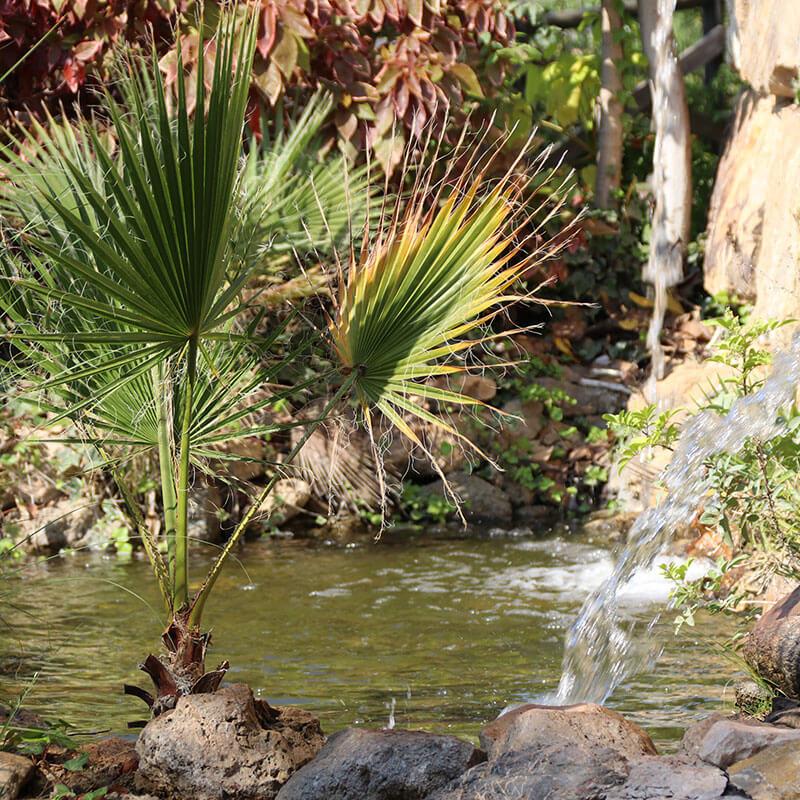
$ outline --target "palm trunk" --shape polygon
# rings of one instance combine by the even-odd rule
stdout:
[[[175,583],[175,567],[176,523],[177,503],[174,478],[171,417],[169,411],[165,381],[164,366],[160,363],[153,371],[153,389],[158,411],[158,451],[165,536],[167,547],[169,574],[172,587]]]
[[[180,609],[188,606],[189,596],[188,553],[188,509],[191,455],[191,439],[192,407],[197,365],[197,338],[192,338],[188,346],[186,374],[184,380],[183,402],[177,490],[177,506],[175,552],[174,607]]]
[[[623,145],[623,133],[622,120],[623,108],[620,99],[622,84],[617,66],[623,57],[622,47],[619,41],[619,34],[622,28],[622,20],[616,6],[616,0],[602,0],[601,11],[602,46],[601,87],[599,95],[599,107],[600,115],[598,137],[597,170],[595,201],[598,208],[610,208],[616,205],[614,197],[620,186]]]

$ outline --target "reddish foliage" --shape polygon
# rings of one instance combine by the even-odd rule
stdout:
[[[24,117],[27,112],[40,113],[45,109],[55,110],[60,103],[71,104],[90,76],[104,75],[108,50],[120,40],[143,41],[151,27],[156,37],[163,41],[171,38],[170,11],[154,0],[127,2],[120,0],[69,0],[65,2],[50,2],[46,0],[0,0],[0,76],[27,54],[27,59],[3,82],[0,97],[2,104],[2,121],[7,124],[11,117]],[[46,39],[41,41],[52,28]]]
[[[478,97],[502,79],[502,61],[485,66],[486,48],[507,42],[514,33],[499,0],[257,0],[260,10],[257,57],[253,75],[254,101],[274,106],[290,86],[301,92],[323,86],[332,91],[338,103],[334,119],[341,148],[351,153],[369,144],[383,163],[390,166],[398,153],[389,147],[388,131],[412,136],[431,120],[442,120],[446,109],[462,111],[468,97]],[[86,82],[105,78],[109,51],[118,41],[141,42],[148,40],[150,25],[163,48],[162,68],[171,82],[176,78],[177,55],[171,50],[171,26],[182,9],[169,0],[128,2],[113,0],[55,0],[0,0],[0,75],[60,20],[57,29],[2,86],[3,113],[21,114],[27,107],[35,112],[75,98]],[[196,41],[185,40],[182,59],[190,71],[198,56]],[[250,114],[251,125],[257,129],[258,114]],[[181,18],[182,29],[191,33],[191,26]],[[213,49],[205,58],[213,59]]]

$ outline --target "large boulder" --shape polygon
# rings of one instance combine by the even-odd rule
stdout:
[[[776,687],[788,697],[800,699],[800,586],[777,603],[760,618],[746,638],[742,652],[746,661],[759,675]]]
[[[290,707],[272,708],[262,701],[255,700],[249,687],[240,684],[226,687],[212,694],[196,694],[179,698],[176,707],[149,722],[142,732],[136,745],[140,760],[138,775],[141,789],[160,796],[183,800],[272,800],[291,775],[313,758],[323,745],[324,739],[318,719],[304,710]]]
[[[735,63],[745,81],[761,93],[794,98],[796,82],[800,74],[800,4],[783,0],[734,0],[731,11],[730,26],[733,36],[732,49]]]
[[[725,291],[755,303],[756,315],[763,317],[789,318],[797,316],[800,311],[800,271],[797,267],[800,250],[800,227],[797,223],[797,214],[800,207],[795,188],[800,180],[800,107],[749,91],[741,96],[737,107],[732,135],[720,161],[711,201],[704,268],[705,286],[710,295]]]
[[[423,800],[474,765],[485,760],[485,755],[470,744],[454,737],[417,731],[389,730],[374,730],[351,728],[334,734],[313,761],[294,774],[278,794],[278,800]]]
[[[755,755],[730,767],[728,771],[731,785],[741,790],[752,800],[796,800],[800,795],[800,748],[794,741],[765,748]]]
[[[508,800],[513,797],[528,800],[587,800],[606,796],[609,789],[625,784],[632,763],[656,753],[653,743],[644,731],[615,712],[595,704],[582,704],[560,707],[529,704],[510,711],[481,730],[480,740],[489,757],[488,762],[472,768],[433,796],[430,800]]]
[[[628,761],[616,751],[596,743],[590,747],[578,742],[567,744],[562,742],[537,748],[506,752],[486,763],[473,767],[446,787],[430,796],[427,800],[557,800],[598,800],[605,797],[610,788],[625,783],[629,770]]]
[[[727,769],[730,765],[747,758],[772,745],[788,742],[800,747],[800,730],[758,722],[754,720],[731,718],[715,715],[688,728],[682,742],[682,749],[688,755],[721,769]]]
[[[625,758],[634,759],[643,756],[656,754],[655,746],[645,731],[616,712],[603,706],[590,703],[583,703],[566,706],[552,706],[533,704],[523,705],[504,714],[484,727],[480,733],[480,743],[491,759],[509,751],[539,749],[558,743],[596,745],[616,751]]]

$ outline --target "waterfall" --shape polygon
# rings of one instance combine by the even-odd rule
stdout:
[[[618,594],[638,569],[649,567],[678,530],[692,522],[706,495],[705,461],[719,452],[735,452],[750,438],[764,441],[785,432],[785,424],[779,417],[780,410],[792,404],[800,377],[800,336],[796,336],[790,349],[777,355],[767,380],[757,392],[737,399],[724,417],[707,410],[695,416],[685,426],[671,462],[662,477],[666,492],[663,500],[656,506],[643,512],[636,521],[612,573],[605,583],[587,599],[567,635],[561,681],[553,701],[562,704],[576,702],[602,702],[630,675],[640,671],[659,654],[659,646],[648,636],[635,637],[634,623],[623,620],[619,607]]]

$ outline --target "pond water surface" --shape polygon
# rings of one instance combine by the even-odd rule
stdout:
[[[613,562],[608,548],[584,535],[561,531],[544,538],[514,537],[445,538],[388,531],[381,541],[346,546],[275,540],[247,545],[240,565],[229,565],[207,607],[207,622],[215,635],[208,667],[225,658],[232,662],[228,680],[248,682],[273,704],[300,704],[320,715],[326,733],[348,725],[387,725],[392,704],[397,727],[419,727],[474,738],[480,726],[511,704],[535,699],[558,686],[565,631],[587,594],[607,576]],[[119,694],[124,681],[151,688],[136,666],[159,642],[158,598],[145,563],[97,554],[77,554],[24,565],[3,578],[0,588],[0,687],[5,696],[18,690],[37,672],[39,676],[25,706],[85,729],[125,731],[127,721],[145,716],[142,702]],[[704,619],[675,639],[668,615],[652,630],[666,648],[653,673],[632,678],[618,689],[608,703],[645,726],[658,742],[674,741],[690,721],[732,701],[733,669],[714,647],[734,632],[729,621]],[[636,578],[627,593],[625,608],[646,623],[665,602],[668,589],[656,571]]]

